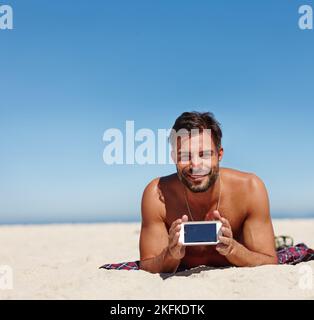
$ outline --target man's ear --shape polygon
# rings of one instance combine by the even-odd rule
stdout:
[[[221,161],[223,157],[224,151],[225,150],[221,147],[218,153],[218,160]]]

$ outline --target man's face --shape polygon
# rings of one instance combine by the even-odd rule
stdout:
[[[205,192],[213,185],[218,177],[219,171],[219,160],[221,160],[223,152],[222,147],[218,152],[211,136],[210,131],[204,131],[200,133],[182,137],[178,142],[178,146],[176,155],[177,157],[177,164],[176,164],[178,176],[182,183],[193,192]]]

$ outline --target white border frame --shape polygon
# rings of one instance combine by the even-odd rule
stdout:
[[[205,245],[217,245],[220,241],[219,242],[218,237],[221,233],[221,231],[222,223],[218,220],[214,221],[198,221],[188,222],[184,222],[181,224],[181,228],[179,238],[179,242],[186,246]],[[216,231],[217,242],[193,242],[185,243],[184,240],[184,226],[186,225],[190,225],[193,224],[217,224]]]

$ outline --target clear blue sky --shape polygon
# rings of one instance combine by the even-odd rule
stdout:
[[[222,125],[225,155],[221,165],[255,173],[262,178],[268,188],[273,215],[285,213],[299,215],[314,211],[314,126],[314,30],[301,31],[298,27],[298,7],[302,4],[314,4],[309,1],[266,0],[262,1],[181,1],[151,0],[119,1],[43,0],[0,1],[12,5],[14,12],[14,30],[0,32],[0,222],[88,221],[112,219],[140,219],[140,202],[143,189],[152,178],[175,172],[172,165],[139,165],[105,166],[102,155],[105,144],[101,139],[105,130],[113,127],[123,129],[126,120],[134,120],[136,128],[170,128],[176,117],[184,111],[196,110],[213,112]]]

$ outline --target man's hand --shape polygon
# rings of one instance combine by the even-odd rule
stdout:
[[[219,242],[216,247],[216,250],[222,255],[227,257],[234,249],[236,245],[237,242],[233,239],[233,235],[232,231],[231,226],[228,220],[222,217],[221,216],[218,210],[214,210],[213,214],[216,220],[218,220],[222,223],[221,232],[219,236],[218,237]]]
[[[183,258],[185,254],[185,246],[183,246],[183,244],[179,242],[179,238],[181,227],[182,222],[186,222],[189,220],[188,219],[187,215],[183,215],[181,219],[178,219],[173,222],[169,230],[169,238],[168,251],[173,258],[179,260]]]

